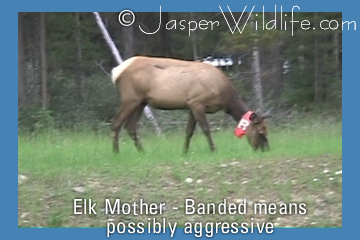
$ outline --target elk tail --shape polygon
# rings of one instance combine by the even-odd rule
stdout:
[[[111,74],[111,80],[115,86],[117,81],[121,75],[125,70],[126,69],[131,65],[136,58],[137,57],[133,57],[128,59],[116,67],[112,69]]]

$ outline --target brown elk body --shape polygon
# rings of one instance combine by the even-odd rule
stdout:
[[[198,122],[204,133],[208,141],[211,150],[216,150],[211,135],[209,125],[206,119],[206,113],[214,113],[222,110],[233,117],[237,123],[248,110],[246,106],[238,96],[232,84],[220,70],[206,63],[180,60],[167,58],[136,56],[127,60],[112,70],[112,81],[119,91],[122,102],[118,112],[112,121],[113,135],[113,150],[118,153],[118,145],[119,133],[123,125],[124,125],[139,151],[143,149],[137,134],[136,126],[142,114],[144,108],[147,104],[154,108],[166,110],[185,109],[190,109],[189,119],[187,124],[184,151],[188,151],[190,140],[192,136],[197,122]],[[254,113],[251,121],[256,122],[256,126],[262,126],[263,118]]]

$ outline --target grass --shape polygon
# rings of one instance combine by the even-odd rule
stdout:
[[[178,130],[160,137],[148,133],[141,137],[145,153],[137,152],[130,138],[123,131],[120,148],[120,154],[113,154],[110,133],[51,131],[32,136],[20,135],[18,142],[18,173],[28,177],[28,180],[20,184],[18,190],[18,227],[104,227],[109,219],[116,221],[147,221],[149,216],[115,215],[105,215],[103,211],[105,198],[118,199],[128,202],[137,202],[141,197],[144,201],[157,203],[166,202],[169,210],[172,206],[177,206],[179,211],[166,210],[163,215],[156,217],[178,222],[179,227],[187,221],[248,221],[252,218],[258,221],[270,221],[281,227],[342,227],[342,177],[334,173],[342,168],[342,122],[304,124],[300,122],[285,128],[277,128],[269,129],[270,153],[253,152],[245,139],[235,139],[231,129],[212,132],[218,151],[212,154],[203,135],[199,130],[194,136],[187,155],[181,155],[185,135]],[[262,201],[276,203],[305,202],[307,206],[307,215],[254,215],[251,211],[246,215],[184,215],[184,202],[184,198],[192,198],[199,202],[211,202],[218,203],[225,199],[232,203],[244,198],[252,202]],[[97,203],[97,215],[73,215],[73,198],[90,198]],[[74,187],[83,187],[85,192],[74,191]],[[185,183],[186,178],[193,178],[193,183]],[[324,174],[325,169],[330,171]]]

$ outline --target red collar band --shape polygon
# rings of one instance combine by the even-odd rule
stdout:
[[[251,111],[247,111],[240,120],[238,124],[235,129],[234,134],[239,138],[240,138],[246,134],[246,131],[251,122],[250,118],[254,113]]]

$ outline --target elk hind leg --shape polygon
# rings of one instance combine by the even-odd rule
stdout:
[[[133,113],[129,118],[125,124],[125,128],[126,128],[128,133],[134,142],[135,146],[136,147],[138,151],[143,151],[143,148],[140,140],[137,134],[137,124],[140,119],[142,115],[143,110],[145,106],[146,105],[140,105]]]
[[[112,121],[113,135],[113,151],[117,153],[119,152],[119,134],[122,127],[124,123],[131,115],[139,105],[137,102],[131,102],[129,103],[123,102],[120,108],[120,109]]]

